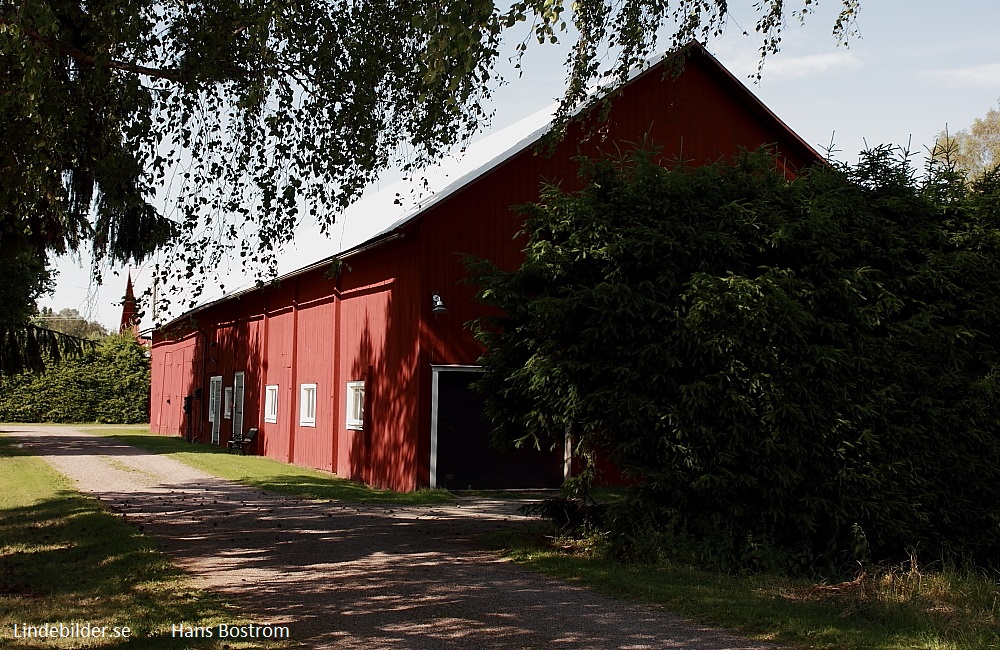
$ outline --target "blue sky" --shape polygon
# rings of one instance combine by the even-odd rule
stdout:
[[[907,145],[920,155],[946,125],[953,131],[964,128],[1000,102],[1000,3],[981,0],[952,0],[946,3],[928,0],[896,1],[863,0],[856,26],[859,33],[846,47],[837,45],[830,33],[838,2],[824,0],[803,26],[789,23],[779,53],[767,59],[760,84],[747,78],[756,71],[759,45],[750,15],[737,12],[724,37],[707,43],[707,48],[791,128],[819,150],[833,141],[841,160],[854,161],[865,143]],[[494,123],[486,134],[505,128],[553,103],[562,88],[564,50],[549,46],[536,46],[527,53],[523,78],[509,77],[510,82],[496,94]],[[109,327],[116,327],[122,310],[118,304],[125,287],[124,270],[105,271],[103,287],[92,287],[88,265],[67,258],[58,261],[59,277],[56,293],[39,301],[41,307],[74,308]],[[308,228],[285,255],[284,272],[334,252],[379,224],[361,223],[348,219],[324,248]],[[147,268],[132,270],[138,293],[146,289],[151,276]],[[391,173],[372,194],[389,187],[395,177]],[[737,25],[752,33],[745,38]]]

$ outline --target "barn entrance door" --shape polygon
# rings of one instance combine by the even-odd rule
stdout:
[[[211,424],[211,444],[220,444],[221,412],[222,376],[213,376],[210,378],[209,397],[209,420]]]
[[[562,449],[541,452],[532,448],[501,452],[492,446],[490,440],[492,427],[485,417],[483,397],[469,386],[478,377],[482,370],[474,366],[432,366],[432,383],[430,483],[431,487],[454,489],[497,489],[558,487],[564,479]]]
[[[243,429],[244,413],[245,374],[241,371],[235,373],[234,380],[234,390],[233,419],[232,423],[234,435],[238,432],[245,433]]]

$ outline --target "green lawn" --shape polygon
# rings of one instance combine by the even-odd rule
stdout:
[[[874,571],[851,583],[829,585],[762,575],[747,577],[727,576],[675,565],[623,565],[600,558],[578,541],[552,538],[542,530],[493,533],[486,543],[526,567],[612,595],[659,606],[697,621],[736,631],[747,637],[799,648],[863,650],[907,650],[914,649],[983,650],[1000,648],[1000,575],[961,571],[895,567]]]
[[[959,650],[1000,649],[1000,575],[911,566],[873,570],[857,581],[834,586],[768,576],[732,577],[674,565],[623,565],[604,560],[579,541],[556,539],[539,530],[495,532],[485,543],[525,566],[609,594],[661,606],[696,621],[734,630],[745,636],[799,648],[898,650],[914,648]],[[0,458],[4,551],[0,561],[1,602],[0,627],[21,620],[77,620],[86,613],[87,619],[122,623],[120,612],[130,612],[129,620],[138,630],[155,631],[167,620],[222,621],[228,616],[224,604],[200,592],[191,593],[147,539],[93,502],[67,490],[61,478],[39,460],[16,456]],[[444,502],[454,497],[445,490],[405,494],[376,490],[334,476],[257,457],[232,455],[207,445],[191,445],[180,439],[150,434],[144,427],[87,426],[84,430],[172,457],[207,472],[259,488],[304,497],[355,502],[410,504]],[[88,555],[82,561],[89,580],[68,589],[66,562],[75,565],[78,554]],[[63,563],[47,569],[53,556]]]
[[[230,454],[225,448],[202,444],[191,444],[178,437],[156,435],[149,432],[148,425],[114,426],[78,426],[82,432],[104,436],[109,436],[128,444],[159,454],[163,454],[208,473],[253,487],[280,493],[307,498],[362,503],[412,505],[445,503],[455,497],[446,490],[423,490],[407,493],[376,489],[338,477],[330,473],[286,464],[265,457]]]
[[[97,501],[71,490],[67,481],[42,460],[26,455],[10,440],[0,437],[0,648],[86,647],[148,649],[278,647],[224,642],[217,639],[171,639],[172,624],[209,627],[246,621],[219,597],[193,587],[158,549],[154,541],[103,508]],[[14,638],[15,624],[21,636],[24,626],[46,624],[85,625],[89,628],[104,628],[104,639],[69,639],[55,640]]]

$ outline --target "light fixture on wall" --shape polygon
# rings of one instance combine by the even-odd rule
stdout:
[[[439,292],[434,292],[432,295],[432,313],[437,314],[445,313],[449,310],[445,306]]]

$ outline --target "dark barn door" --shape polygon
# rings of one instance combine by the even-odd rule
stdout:
[[[501,453],[490,444],[491,427],[485,418],[482,397],[469,386],[480,374],[474,371],[442,371],[438,373],[437,466],[437,486],[450,489],[497,489],[558,487],[563,481],[562,449],[542,452],[533,449],[522,449]]]

